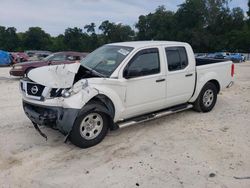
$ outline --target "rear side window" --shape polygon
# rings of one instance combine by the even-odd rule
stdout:
[[[68,55],[66,59],[70,61],[75,61],[80,60],[80,57],[78,56],[74,56]]]
[[[130,77],[131,78],[145,76],[151,75],[155,74],[160,73],[160,67],[159,52],[157,48],[151,48],[153,49],[149,49],[143,50],[137,53],[132,59],[125,70],[126,77]]]
[[[171,71],[175,71],[185,69],[188,65],[188,60],[186,51],[184,47],[170,47],[165,49],[168,63],[168,70]]]
[[[49,60],[54,61],[65,61],[65,55],[61,54],[56,54]]]

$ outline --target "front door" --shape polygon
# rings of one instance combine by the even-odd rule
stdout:
[[[133,57],[124,70],[123,74],[126,81],[126,87],[125,108],[126,108],[124,116],[127,118],[135,116],[144,114],[152,111],[161,109],[164,105],[164,101],[166,97],[166,78],[164,72],[161,68],[161,65],[159,53],[159,48],[151,48],[149,49],[145,49],[140,51]]]

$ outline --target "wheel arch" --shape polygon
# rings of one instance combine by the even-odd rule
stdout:
[[[103,94],[99,94],[91,98],[88,102],[89,103],[91,103],[95,101],[95,102],[99,102],[100,103],[106,107],[110,113],[110,115],[114,120],[115,114],[115,107],[111,99],[105,95]]]
[[[213,80],[208,81],[203,87],[208,83],[209,83],[209,82],[214,84],[216,86],[217,90],[217,94],[220,92],[221,88],[220,84],[217,80],[213,79]]]
[[[109,125],[110,130],[114,130],[118,129],[118,126],[114,123],[115,113],[115,106],[111,99],[107,96],[103,94],[99,94],[90,99],[87,103],[88,104],[96,103],[100,105],[97,105],[97,110],[99,110],[107,115],[109,120]]]
[[[212,83],[216,86],[217,90],[217,94],[219,93],[221,89],[221,85],[219,81],[219,79],[217,79],[217,74],[214,73],[214,74],[204,76],[204,77],[201,78],[203,79],[197,80],[198,84],[197,82],[198,85],[197,85],[195,93],[189,101],[190,102],[192,103],[193,102],[197,99],[200,93],[205,85],[210,82],[211,83]]]

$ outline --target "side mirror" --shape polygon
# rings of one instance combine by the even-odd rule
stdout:
[[[139,76],[139,72],[135,70],[130,70],[126,69],[123,74],[123,77],[127,79],[129,79],[134,78]]]
[[[128,69],[126,69],[123,74],[123,76],[125,79],[129,79],[130,78]]]

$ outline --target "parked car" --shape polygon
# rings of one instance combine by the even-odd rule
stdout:
[[[243,62],[247,61],[246,60],[246,56],[243,54],[241,54]]]
[[[245,61],[245,59],[244,55],[243,55],[239,53],[231,53],[233,54],[229,54],[231,55],[229,56],[231,60],[235,63],[240,63]]]
[[[207,56],[207,54],[205,53],[195,53],[195,58],[206,58]]]
[[[34,60],[40,60],[52,54],[52,52],[48,51],[44,51],[32,50],[28,50],[30,51],[25,51],[25,52],[29,57],[34,59],[34,57],[38,58]]]
[[[73,52],[57,52],[59,53],[54,53],[40,61],[32,61],[21,63],[14,65],[12,69],[10,71],[10,75],[15,76],[23,76],[29,72],[31,70],[35,68],[49,65],[68,64],[76,62],[74,61],[79,61],[85,57],[86,57],[87,53]]]
[[[210,54],[210,58],[219,59],[230,59],[230,53],[226,52],[217,52],[213,54]]]
[[[81,64],[59,65],[47,67],[43,67],[32,70],[28,73],[28,78],[20,80],[20,86],[23,98],[23,108],[28,118],[33,122],[34,126],[42,136],[47,137],[39,128],[39,125],[45,125],[59,130],[69,138],[73,144],[82,148],[94,146],[103,140],[109,129],[113,130],[164,116],[173,113],[193,108],[195,110],[199,112],[210,112],[214,107],[217,100],[217,95],[222,89],[232,86],[234,73],[234,64],[230,61],[225,60],[207,59],[195,59],[193,51],[190,45],[186,43],[176,42],[152,41],[146,41],[142,42],[130,42],[109,44],[99,48],[82,60]]]
[[[11,64],[11,60],[10,55],[8,52],[0,50],[0,66],[9,66]]]
[[[12,52],[10,53],[11,57],[11,63],[12,65],[15,64],[23,62],[27,62],[29,58],[29,57],[26,53],[22,52]]]

